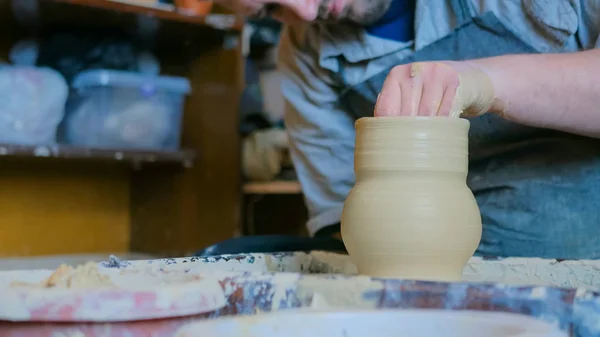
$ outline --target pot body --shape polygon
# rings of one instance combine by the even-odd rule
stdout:
[[[361,274],[379,277],[442,281],[459,281],[464,267],[478,246],[482,230],[481,217],[475,198],[466,184],[468,165],[468,138],[469,122],[465,119],[442,117],[377,117],[360,119],[356,123],[356,138],[355,163],[356,183],[346,199],[342,216],[342,238],[351,257]]]

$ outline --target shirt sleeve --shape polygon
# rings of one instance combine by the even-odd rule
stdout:
[[[542,53],[563,52],[570,52],[589,49],[600,46],[599,36],[600,30],[600,0],[522,0],[518,1],[496,0],[470,0],[478,14],[493,11],[504,24],[526,42]]]
[[[319,43],[317,25],[300,27],[285,27],[279,47],[279,69],[282,75],[282,91],[285,101],[285,121],[290,141],[290,147],[293,163],[304,193],[309,213],[308,229],[312,235],[322,227],[334,224],[340,221],[344,201],[354,182],[353,162],[355,133],[353,118],[338,107],[338,91],[329,71],[318,66],[318,50]]]
[[[578,0],[578,9],[579,25],[577,33],[577,37],[580,42],[583,49],[600,48],[600,1],[596,0]]]

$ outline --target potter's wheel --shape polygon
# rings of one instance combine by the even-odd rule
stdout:
[[[141,311],[139,306],[132,306],[130,315],[105,304],[118,298],[93,295],[100,301],[90,301],[90,293],[85,293],[87,308],[94,310],[110,307],[105,313],[118,316],[113,320],[105,316],[101,322],[83,322],[76,317],[62,317],[63,323],[49,322],[51,310],[35,311],[34,315],[45,322],[24,321],[8,323],[0,321],[0,335],[6,337],[71,335],[74,331],[86,336],[105,336],[107,327],[111,329],[111,336],[118,337],[146,336],[173,337],[176,331],[185,332],[194,327],[188,324],[208,322],[207,318],[225,318],[231,315],[254,315],[249,317],[235,316],[228,331],[218,332],[224,323],[215,322],[215,326],[198,326],[209,333],[196,333],[191,336],[229,335],[262,336],[279,336],[263,332],[285,323],[283,328],[296,327],[295,331],[281,335],[302,337],[308,325],[315,327],[308,336],[344,336],[342,326],[364,326],[368,336],[387,336],[386,331],[376,332],[381,328],[387,329],[396,336],[429,336],[424,333],[397,333],[398,322],[417,320],[402,318],[408,311],[388,311],[401,309],[458,311],[477,310],[479,316],[494,311],[525,314],[535,321],[548,322],[565,331],[571,330],[576,337],[600,337],[597,318],[600,312],[600,297],[595,290],[600,289],[599,279],[600,261],[563,261],[532,259],[472,259],[464,271],[470,282],[449,283],[421,282],[392,279],[379,279],[356,275],[357,271],[348,256],[318,252],[308,254],[297,252],[273,254],[249,254],[203,257],[195,257],[99,264],[99,271],[108,276],[130,298],[144,282],[148,287],[166,290],[162,285],[195,279],[213,282],[213,286],[193,282],[202,289],[193,290],[191,294],[201,294],[218,284],[212,293],[224,296],[223,308],[214,311],[187,301],[181,302],[200,310],[197,315],[144,320],[156,316],[154,307],[166,305],[164,301],[142,301],[146,310]],[[16,282],[36,283],[50,276],[51,270],[18,270],[0,273],[0,289]],[[69,304],[76,293],[47,293],[61,298],[60,303]],[[236,333],[242,326],[251,327],[257,322],[262,330],[245,329],[246,334]],[[167,297],[191,299],[182,287],[178,297],[172,294]],[[61,313],[82,315],[85,311],[71,310]],[[44,303],[34,290],[35,303]],[[120,303],[119,309],[127,309],[128,300]],[[444,329],[438,336],[452,336]],[[130,321],[133,313],[142,320]],[[419,327],[435,326],[426,322]],[[319,310],[301,316],[307,310]],[[271,312],[272,319],[262,315]],[[480,336],[493,336],[484,331]],[[7,309],[17,308],[5,303]],[[338,330],[326,330],[329,325]],[[491,323],[501,322],[495,318]],[[362,335],[346,334],[355,337]]]

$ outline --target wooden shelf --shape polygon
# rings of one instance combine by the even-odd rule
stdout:
[[[271,182],[251,182],[244,184],[243,189],[244,194],[298,194],[302,193],[301,185],[296,181],[273,181]]]
[[[191,15],[177,10],[176,6],[164,4],[157,4],[152,6],[129,2],[122,0],[52,0],[56,2],[120,12],[127,13],[140,14],[158,18],[163,20],[187,23],[197,25],[208,26],[215,29],[230,31],[241,31],[244,23],[244,17],[231,14],[211,14],[204,16]]]
[[[37,146],[4,144],[0,144],[0,159],[5,158],[46,158],[69,159],[108,161],[131,163],[134,168],[138,169],[147,164],[162,164],[177,165],[187,168],[192,167],[195,160],[195,153],[189,150],[173,151],[174,152],[162,151],[144,151],[125,149],[97,149],[77,147],[62,145],[47,145]]]

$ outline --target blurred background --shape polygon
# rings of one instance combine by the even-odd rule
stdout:
[[[207,0],[119,0],[0,0],[0,270],[21,267],[56,267],[59,262],[77,263],[92,259],[105,260],[109,253],[125,258],[148,258],[189,255],[216,242],[245,235],[278,234],[305,236],[306,209],[290,160],[282,118],[283,105],[275,63],[280,24],[269,20],[250,21],[230,13]]]

